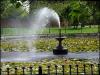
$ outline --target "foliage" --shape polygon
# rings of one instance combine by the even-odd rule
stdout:
[[[83,51],[84,52],[97,51],[99,50],[99,41],[98,43],[97,39],[91,38],[65,38],[67,39],[63,40],[63,45],[65,49],[66,47],[69,51],[70,52],[79,52]],[[48,43],[45,39],[45,42],[43,38],[42,40],[38,40],[35,44],[36,49],[40,51],[51,51],[56,47],[58,42],[51,39],[48,39]]]
[[[8,52],[15,51],[29,51],[27,42],[25,41],[20,41],[22,42],[18,41],[17,42],[9,41],[11,42],[7,41],[5,42],[1,42],[1,51],[10,51]]]
[[[71,52],[83,52],[81,51],[85,52],[98,51],[99,49],[99,41],[98,40],[100,39],[94,38],[65,38],[67,39],[63,40],[63,46],[66,48],[68,48],[68,51]],[[5,51],[9,52],[14,51],[23,51],[21,52],[25,51],[29,51],[31,49],[29,48],[30,46],[27,41],[23,40],[23,41],[20,40],[18,41],[13,42],[15,41],[10,42],[12,41],[2,41],[1,44],[1,50],[2,52]],[[51,39],[47,38],[49,39],[42,38],[40,39],[39,39],[34,42],[34,41],[29,43],[33,44],[32,45],[32,49],[33,48],[35,47],[38,53],[39,52],[48,51],[52,51],[57,45],[58,41],[54,40],[56,39]]]
[[[23,9],[21,6],[22,6],[22,2],[21,4],[20,0],[2,0],[0,4],[1,4],[1,16],[2,20],[4,18],[15,18],[24,17],[21,15],[27,15],[27,12],[24,10]]]
[[[82,70],[84,70],[83,66],[84,68],[83,64],[87,65],[86,66],[86,73],[90,73],[91,72],[90,65],[89,64],[93,63],[88,60],[73,59],[59,58],[55,58],[57,59],[51,59],[53,60],[47,59],[37,61],[29,62],[2,62],[1,64],[1,68],[3,72],[2,73],[2,74],[6,74],[4,72],[7,70],[5,69],[9,67],[10,69],[10,74],[14,74],[15,70],[14,72],[14,68],[17,66],[18,71],[18,75],[22,74],[22,67],[25,66],[25,73],[28,74],[29,74],[30,71],[29,68],[31,65],[33,68],[32,73],[34,74],[38,74],[38,68],[41,64],[43,71],[42,69],[43,73],[48,73],[48,72],[47,68],[48,69],[47,67],[49,64],[50,68],[50,72],[51,74],[55,73],[55,65],[59,66],[57,68],[58,73],[62,73],[62,65],[65,65],[64,70],[65,68],[65,73],[67,73],[68,75],[69,71],[69,65],[72,65],[72,70],[71,68],[72,72],[74,72],[75,74],[76,70],[75,66],[78,65],[80,66],[78,68],[79,72],[79,73],[83,73],[84,71]],[[98,69],[97,66],[98,68],[97,64],[94,63],[93,68],[94,74],[98,72]]]
[[[69,3],[68,7],[65,8],[63,14],[62,12],[63,17],[64,15],[65,17],[69,22],[69,26],[70,24],[76,26],[76,29],[80,21],[81,22],[83,26],[84,24],[83,25],[84,21],[86,23],[88,18],[90,17],[89,11],[92,10],[86,5],[86,1],[73,1]]]
[[[99,13],[100,13],[100,11],[98,9],[98,4],[96,7],[95,5],[99,3],[95,1],[92,2],[91,0],[90,2],[86,1],[35,1],[37,2],[33,2],[30,7],[30,10],[34,12],[34,9],[36,9],[44,7],[48,7],[54,9],[59,15],[62,23],[63,21],[64,23],[64,20],[68,22],[68,25],[72,25],[76,26],[76,29],[79,24],[79,22],[83,23],[80,25],[85,26],[83,25],[88,23],[88,24],[92,23],[93,25],[93,22],[92,22],[94,19],[95,18],[95,23],[97,19],[98,21],[98,16],[96,14]],[[95,17],[94,18],[93,15],[92,14],[94,13]],[[95,13],[94,12],[94,9],[96,9]],[[91,18],[92,16],[93,18]]]
[[[79,24],[79,22],[83,23],[80,25],[83,26],[88,23],[88,24],[92,25],[90,24],[99,24],[100,22],[99,23],[100,14],[99,5],[100,7],[99,3],[100,3],[99,1],[72,1],[74,0],[70,1],[66,1],[68,0],[61,1],[57,0],[56,2],[56,0],[52,1],[48,0],[36,1],[38,0],[34,1],[36,0],[29,0],[28,1],[29,1],[30,9],[30,14],[27,14],[27,12],[23,10],[22,11],[22,7],[21,9],[23,3],[27,0],[1,0],[1,4],[0,2],[1,8],[1,16],[2,18],[6,18],[14,16],[14,18],[18,16],[20,17],[24,17],[22,16],[24,13],[24,16],[28,16],[32,15],[35,10],[43,7],[48,7],[54,10],[58,13],[60,17],[61,23],[62,25],[65,21],[66,23],[63,25],[67,26],[74,25],[77,29],[77,27]]]

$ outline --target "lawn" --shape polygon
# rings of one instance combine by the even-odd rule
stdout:
[[[35,33],[34,31],[27,28],[1,28],[1,35],[17,35],[30,34],[58,34],[59,32],[59,28],[54,27],[52,28],[46,28],[42,29]],[[76,33],[97,33],[98,31],[98,26],[92,26],[91,28],[87,27],[81,28],[83,29],[79,28],[77,29],[69,28],[61,28],[61,32],[65,34]]]
[[[83,29],[79,28],[76,29],[72,28],[61,28],[61,32],[65,34],[70,33],[97,33],[98,31],[98,27],[97,26],[95,27],[90,27],[92,28],[87,27],[81,28]],[[53,33],[58,33],[59,31],[59,29],[57,28],[49,28],[51,29],[47,28],[46,28],[43,33],[49,33],[50,31],[51,35]]]

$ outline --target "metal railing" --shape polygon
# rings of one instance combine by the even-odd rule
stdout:
[[[54,67],[55,71],[56,72],[52,73],[50,71],[51,66],[47,66],[47,74],[43,74],[43,70],[42,66],[38,66],[38,73],[37,74],[33,74],[34,66],[31,66],[27,69],[29,69],[29,73],[28,74],[24,73],[26,72],[25,68],[26,70],[26,67],[22,67],[21,70],[22,73],[20,74],[18,73],[18,69],[16,66],[14,69],[14,73],[12,74],[10,73],[10,69],[12,68],[7,68],[4,74],[1,68],[0,70],[1,74],[2,75],[100,75],[100,64],[95,65],[97,66],[97,72],[94,72],[94,65],[93,64],[89,64],[90,69],[89,67],[90,72],[88,74],[86,67],[87,69],[86,64],[83,64],[83,68],[82,66],[83,70],[83,72],[79,72],[79,68],[80,70],[79,65],[73,65],[75,66],[74,70],[75,72],[72,71],[73,67],[72,65],[67,65],[70,67],[67,69],[64,68],[67,66],[63,65],[62,64],[61,70],[63,71],[59,72],[58,70],[58,66],[56,65],[54,66],[55,68]],[[70,71],[66,73],[66,70],[68,70]]]

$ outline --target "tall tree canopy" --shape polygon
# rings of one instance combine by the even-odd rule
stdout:
[[[99,21],[100,17],[100,2],[98,1],[75,1],[71,0],[73,1],[63,0],[52,0],[54,1],[50,0],[1,0],[0,5],[1,5],[0,9],[1,13],[1,18],[3,18],[14,17],[16,14],[17,18],[18,16],[21,17],[26,16],[24,15],[28,16],[32,13],[33,13],[35,9],[43,7],[48,7],[53,9],[58,13],[60,17],[62,22],[65,21],[69,24],[67,25],[75,25],[77,26],[79,22],[84,23],[90,23],[94,24],[98,23],[96,24],[100,23]],[[28,1],[30,6],[30,11],[28,15],[26,11],[22,9],[23,3],[26,1]]]

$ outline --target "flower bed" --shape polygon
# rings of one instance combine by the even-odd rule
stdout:
[[[84,71],[84,65],[83,67],[84,63],[86,65],[85,70],[86,68],[86,73],[89,74],[91,73],[91,69],[90,64],[93,64],[91,62],[87,60],[71,59],[70,60],[65,58],[56,58],[58,59],[53,59],[51,60],[47,59],[31,62],[9,62],[3,63],[5,62],[1,63],[2,72],[4,75],[5,72],[3,71],[6,71],[9,66],[10,70],[10,73],[13,74],[14,74],[15,70],[14,69],[16,66],[18,70],[18,74],[22,74],[22,67],[25,67],[25,73],[28,74],[29,74],[30,70],[29,67],[32,66],[33,68],[32,72],[33,74],[37,74],[38,72],[38,67],[41,66],[42,66],[42,69],[43,73],[47,73],[48,71],[47,65],[48,66],[49,64],[50,68],[50,73],[55,73],[55,65],[59,66],[57,68],[58,73],[62,73],[62,65],[64,65],[65,73],[69,73],[70,69],[69,70],[69,65],[73,65],[70,67],[72,67],[71,71],[73,72],[71,73],[76,73],[76,65],[78,65],[79,71],[79,73],[83,73]],[[98,73],[98,65],[94,63],[93,66],[93,73],[96,74]]]
[[[2,52],[5,51],[9,52],[14,51],[23,51],[21,52],[25,51],[29,51],[30,49],[30,45],[31,47],[31,49],[35,47],[37,52],[50,51],[52,51],[57,45],[58,41],[52,38],[50,39],[41,38],[36,40],[35,39],[35,43],[34,40],[31,40],[30,44],[29,42],[25,40],[13,41],[2,41],[0,47],[1,45],[1,50]],[[81,51],[85,52],[98,51],[99,49],[99,39],[97,38],[68,38],[64,39],[62,43],[65,48],[68,48],[68,51],[71,52],[83,52]]]

